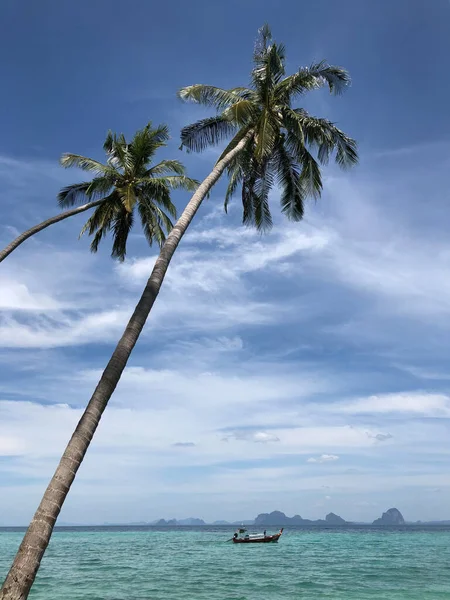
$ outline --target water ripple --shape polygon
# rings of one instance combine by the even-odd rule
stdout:
[[[316,600],[450,600],[450,531],[423,532],[338,531],[287,531],[278,545],[235,546],[224,542],[229,536],[229,531],[187,530],[173,530],[161,531],[146,529],[138,531],[59,531],[55,532],[30,596],[31,600],[160,600],[258,600],[262,598]],[[4,576],[21,539],[22,533],[2,531],[0,535],[0,580]]]

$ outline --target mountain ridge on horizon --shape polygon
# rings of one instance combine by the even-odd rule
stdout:
[[[260,527],[293,526],[299,527],[304,526],[369,526],[430,525],[434,526],[445,525],[450,525],[450,519],[425,521],[405,521],[400,511],[396,508],[390,508],[378,518],[371,522],[355,521],[348,521],[333,512],[328,513],[324,519],[305,519],[298,515],[291,517],[280,511],[273,511],[269,513],[259,513],[255,519],[246,519],[234,521],[218,520],[211,522],[198,518],[193,517],[181,519],[158,519],[151,521],[117,522],[105,522],[101,524],[85,524],[64,522],[58,523],[56,527],[113,526],[173,527],[218,526],[256,526]]]

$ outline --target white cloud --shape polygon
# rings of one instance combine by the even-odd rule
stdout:
[[[262,431],[253,432],[247,431],[237,431],[227,435],[222,441],[227,441],[231,439],[243,441],[248,441],[256,443],[262,443],[279,442],[280,438],[275,434]]]
[[[244,291],[242,278],[247,274],[272,267],[278,267],[284,262],[301,253],[307,255],[321,250],[326,247],[329,241],[329,236],[326,232],[310,230],[304,231],[288,227],[277,233],[273,233],[262,239],[256,232],[240,227],[214,227],[204,230],[196,230],[186,235],[166,275],[165,285],[178,293],[193,291],[214,294],[223,290],[229,292]],[[118,267],[118,272],[126,281],[142,284],[149,276],[154,264],[154,258],[143,258],[124,263]],[[206,242],[214,246],[214,251],[191,245],[197,242]]]
[[[12,310],[41,311],[53,311],[61,308],[60,304],[53,298],[46,294],[41,292],[33,293],[26,284],[0,276],[0,310],[8,309]]]
[[[112,342],[119,338],[130,316],[130,310],[121,309],[95,313],[85,316],[79,314],[75,316],[68,316],[62,313],[51,319],[43,316],[38,316],[30,323],[22,323],[11,316],[3,317],[0,321],[0,338],[4,348],[54,348],[60,346],[82,345],[83,344],[108,341]]]
[[[335,455],[327,454],[322,454],[321,456],[317,457],[311,457],[307,459],[308,464],[309,463],[324,463],[333,462],[339,460],[339,456]]]
[[[420,392],[405,392],[403,393],[397,393],[376,395],[361,399],[341,405],[339,408],[342,412],[353,414],[380,414],[399,413],[424,416],[427,417],[450,417],[450,397],[443,394],[436,394]]]

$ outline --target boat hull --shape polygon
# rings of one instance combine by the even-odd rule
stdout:
[[[282,530],[280,533],[273,535],[257,538],[233,538],[233,543],[242,543],[246,544],[253,543],[277,543],[282,534]]]

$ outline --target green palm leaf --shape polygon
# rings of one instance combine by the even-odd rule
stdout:
[[[346,87],[350,86],[351,80],[347,71],[339,67],[328,65],[325,61],[309,66],[300,68],[298,72],[278,82],[273,93],[278,103],[289,104],[294,97],[319,88],[324,86],[328,86],[331,93],[338,95],[342,93]]]
[[[132,141],[128,146],[128,150],[135,174],[139,173],[140,169],[152,159],[157,150],[161,147],[165,146],[169,138],[169,131],[167,125],[161,125],[154,129],[151,128],[151,123],[148,123],[146,127],[136,133]]]
[[[267,161],[259,170],[258,177],[254,186],[253,205],[254,225],[259,232],[266,232],[271,229],[273,224],[269,203],[269,195],[274,183],[274,174]]]
[[[230,106],[240,99],[239,94],[232,90],[227,90],[212,86],[200,84],[193,85],[183,88],[177,94],[179,98],[185,101],[189,101],[207,106],[211,106],[220,111]]]
[[[242,180],[243,176],[241,168],[239,164],[238,164],[228,170],[228,174],[229,180],[225,197],[224,204],[224,209],[227,214],[228,210],[228,205]]]
[[[301,180],[300,171],[296,162],[287,150],[284,144],[280,142],[277,147],[274,159],[274,167],[276,171],[279,186],[281,189],[280,203],[283,214],[290,220],[295,221],[299,221],[303,218],[305,193]]]
[[[168,175],[174,173],[181,176],[185,175],[185,168],[181,162],[177,160],[164,160],[159,163],[153,166],[145,172],[144,177],[153,177],[161,175]]]
[[[84,182],[82,183],[72,184],[61,189],[57,197],[58,203],[61,208],[65,208],[73,206],[77,203],[82,201],[86,199],[86,193],[89,187],[91,182]]]
[[[79,155],[67,153],[62,155],[59,163],[65,168],[77,167],[82,170],[92,172],[98,175],[114,175],[114,170],[109,165],[105,165],[93,159]]]
[[[102,231],[102,238],[111,228],[112,220],[117,211],[124,207],[123,206],[120,197],[115,190],[109,197],[105,198],[105,202],[100,205],[96,208],[83,227],[80,233],[81,238],[87,230],[89,235],[92,235],[98,231]]]
[[[307,196],[312,196],[313,198],[317,198],[321,195],[322,187],[323,187],[322,183],[320,167],[314,158],[305,147],[302,154],[300,157],[300,161],[302,168],[300,178],[301,184]]]
[[[201,120],[191,125],[184,127],[181,131],[181,147],[185,148],[189,151],[201,152],[211,145],[216,145],[236,131],[236,125],[227,118],[223,116],[217,116]]]
[[[247,99],[241,99],[222,112],[222,115],[225,119],[239,126],[245,126],[255,121],[260,113],[255,105],[255,103]]]
[[[82,199],[103,199],[103,203],[97,206],[83,227],[80,236],[87,232],[92,237],[91,251],[96,252],[102,239],[111,233],[112,237],[112,257],[121,261],[125,259],[128,236],[134,221],[134,211],[137,207],[146,238],[151,245],[155,240],[160,246],[164,241],[166,235],[173,227],[171,218],[176,218],[176,208],[171,199],[171,190],[195,191],[199,182],[186,176],[185,169],[180,161],[167,159],[152,165],[152,160],[158,148],[165,146],[170,134],[166,125],[153,126],[149,123],[136,133],[129,143],[123,134],[108,132],[103,146],[107,157],[106,165],[81,155],[67,154],[62,157],[62,164],[67,167],[74,166],[100,174],[88,182],[77,183],[63,188],[58,195],[58,200],[61,206],[70,206]]]
[[[121,263],[125,260],[126,252],[126,246],[129,234],[133,226],[134,217],[132,211],[130,212],[123,208],[116,212],[112,221],[113,241],[111,256],[118,259]]]

